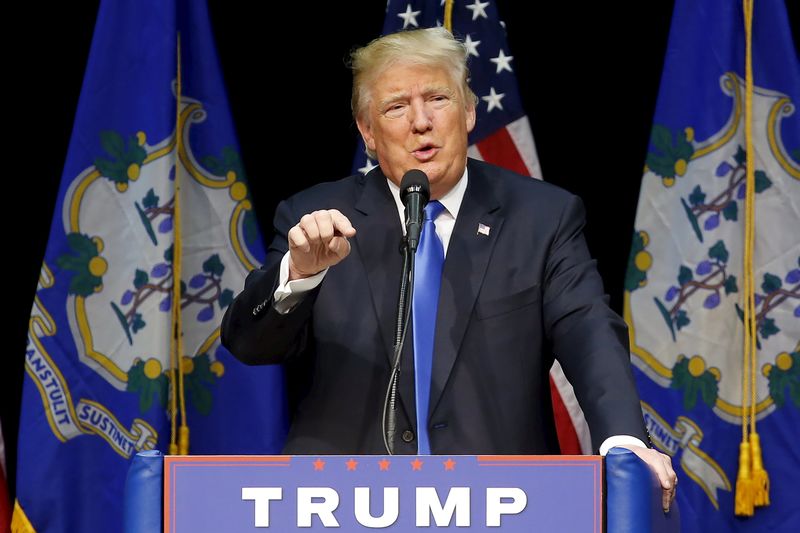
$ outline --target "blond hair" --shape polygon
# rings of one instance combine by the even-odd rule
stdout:
[[[393,33],[374,40],[367,45],[352,52],[350,65],[353,72],[353,84],[351,106],[354,119],[362,118],[370,99],[369,87],[381,73],[394,64],[403,63],[442,67],[447,71],[460,90],[460,97],[474,106],[478,99],[468,85],[467,48],[447,30],[441,27],[434,27]]]

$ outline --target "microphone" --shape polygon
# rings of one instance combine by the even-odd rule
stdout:
[[[400,197],[405,207],[406,242],[408,247],[412,254],[416,251],[420,238],[423,222],[423,211],[430,198],[430,188],[428,176],[422,171],[417,169],[413,169],[406,172],[401,180],[400,189]]]
[[[415,253],[419,242],[424,220],[424,208],[430,199],[430,188],[428,176],[419,169],[412,169],[405,173],[400,183],[400,197],[405,207],[406,246],[402,248],[403,258],[403,266],[400,284],[400,290],[396,323],[394,351],[392,369],[385,396],[381,423],[384,443],[387,453],[394,456],[395,440],[397,429],[397,395],[402,353],[408,324],[411,313],[410,299],[413,292]]]

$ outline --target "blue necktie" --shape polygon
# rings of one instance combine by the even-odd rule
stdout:
[[[427,455],[431,454],[428,432],[428,417],[435,329],[442,271],[444,260],[444,251],[442,243],[435,231],[434,221],[445,208],[439,201],[432,201],[425,206],[425,218],[416,255],[413,301],[412,305],[415,378],[418,455]]]

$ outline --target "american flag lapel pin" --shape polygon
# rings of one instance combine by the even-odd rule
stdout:
[[[479,223],[477,230],[477,234],[487,236],[489,236],[491,228],[485,224]]]

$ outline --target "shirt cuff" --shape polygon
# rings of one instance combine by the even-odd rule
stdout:
[[[607,438],[600,447],[599,452],[600,456],[605,456],[611,448],[622,445],[634,445],[646,448],[648,447],[639,439],[635,437],[627,435],[617,435]]]
[[[328,269],[327,268],[320,272],[307,278],[289,281],[289,251],[283,257],[280,265],[279,276],[279,284],[273,295],[273,307],[279,314],[286,314],[293,310],[296,305],[300,303],[306,294],[320,285]]]

